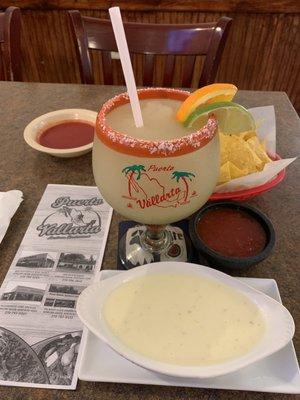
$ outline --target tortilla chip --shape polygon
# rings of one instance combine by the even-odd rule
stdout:
[[[264,167],[265,163],[258,157],[256,153],[247,142],[248,147],[249,145],[250,150],[252,153],[254,161],[256,166],[256,170],[258,171],[262,171]]]
[[[264,139],[265,140],[261,140],[260,143],[266,153],[266,140]]]
[[[251,147],[253,150],[263,163],[267,163],[271,161],[262,145],[261,144],[257,136],[253,137],[251,137],[251,138],[247,140],[247,142]]]
[[[224,134],[219,131],[220,145],[220,150],[221,162],[220,175],[218,184],[225,183],[233,179],[237,178],[256,172],[263,170],[265,164],[271,161],[266,152],[265,147],[265,143],[260,141],[255,131],[249,131],[238,134]]]
[[[241,170],[248,169],[249,173],[257,171],[263,169],[263,163],[255,153],[247,142],[244,141],[240,136],[232,135],[230,140],[230,144],[227,148],[228,156],[228,161],[231,161],[235,166]]]
[[[220,169],[220,173],[218,183],[219,184],[225,183],[231,180],[230,170],[229,163],[230,162],[226,162],[226,163],[222,165]]]
[[[249,172],[247,168],[243,169],[241,169],[236,166],[231,162],[229,160],[228,165],[229,163],[229,167],[231,179],[239,178],[239,177],[247,175]]]
[[[240,133],[239,136],[240,137],[246,141],[251,138],[253,137],[257,137],[256,134],[256,132],[254,131],[245,131],[247,132]]]
[[[219,132],[220,148],[220,155],[221,161],[220,159],[221,165],[225,164],[228,160],[227,148],[228,144],[228,135],[226,135],[221,132]]]

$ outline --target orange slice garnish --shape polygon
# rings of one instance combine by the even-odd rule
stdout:
[[[215,83],[201,88],[192,93],[187,98],[180,107],[177,112],[176,117],[180,122],[184,122],[191,113],[199,106],[217,102],[232,101],[233,98],[238,90],[237,87],[232,84],[222,83]]]

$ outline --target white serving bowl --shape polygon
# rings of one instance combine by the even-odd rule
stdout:
[[[90,151],[93,146],[93,142],[87,144],[83,146],[65,149],[56,149],[43,146],[37,141],[38,134],[49,126],[55,125],[57,123],[65,121],[74,121],[78,120],[91,122],[95,123],[97,115],[97,112],[83,109],[63,109],[51,112],[42,115],[36,118],[27,125],[24,131],[24,138],[27,144],[36,150],[58,157],[62,157],[67,158],[80,156]]]
[[[150,370],[169,375],[194,378],[208,378],[226,374],[237,370],[272,354],[285,346],[293,337],[295,328],[293,319],[288,310],[275,300],[228,275],[213,269],[195,264],[176,262],[160,262],[138,267],[113,277],[91,285],[82,292],[77,301],[77,312],[82,322],[86,325],[88,329],[118,353],[134,363]],[[151,359],[136,352],[124,345],[110,330],[104,319],[102,310],[107,297],[116,287],[137,277],[158,273],[173,273],[193,275],[207,277],[230,286],[247,296],[251,301],[255,303],[262,313],[265,319],[266,329],[264,336],[246,355],[222,363],[206,366],[186,366],[164,363]]]

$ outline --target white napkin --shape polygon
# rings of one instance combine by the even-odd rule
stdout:
[[[23,193],[19,190],[12,190],[5,192],[0,192],[0,244],[8,228],[11,219],[15,213],[23,199]]]
[[[247,189],[261,185],[271,180],[283,169],[297,158],[287,158],[289,159],[284,159],[273,162],[267,163],[262,171],[254,173],[238,178],[232,180],[226,183],[217,186],[214,192],[217,193],[232,192]],[[259,139],[265,141],[266,149],[269,155],[272,155],[276,153],[276,123],[274,106],[267,106],[263,107],[257,107],[248,110],[254,118],[257,126],[257,134]]]

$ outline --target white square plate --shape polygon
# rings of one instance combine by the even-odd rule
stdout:
[[[300,393],[300,372],[294,347],[292,342],[276,353],[262,360],[242,369],[237,372],[214,378],[204,379],[177,378],[156,373],[143,368],[132,363],[119,355],[111,349],[104,343],[85,328],[83,339],[81,357],[79,368],[79,379],[87,381],[145,384],[175,386],[222,389],[256,391],[280,393]],[[276,300],[281,302],[280,296],[276,282],[270,279],[242,278],[237,278],[252,287],[263,292]],[[103,270],[100,275],[100,280],[105,279],[123,271]]]

